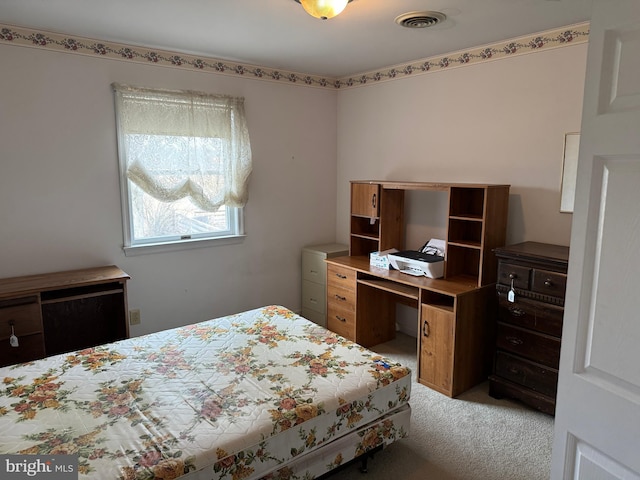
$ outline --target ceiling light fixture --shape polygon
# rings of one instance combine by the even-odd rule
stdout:
[[[319,19],[325,20],[336,16],[342,12],[348,3],[353,0],[295,0],[296,2],[301,4],[307,13],[312,16]]]

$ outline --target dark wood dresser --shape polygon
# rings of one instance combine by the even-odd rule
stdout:
[[[535,242],[526,242],[494,249],[498,260],[498,278],[496,286],[498,298],[498,310],[496,330],[496,345],[493,372],[489,379],[490,395],[496,398],[508,397],[519,400],[545,413],[554,415],[556,397],[569,251],[569,247]]]

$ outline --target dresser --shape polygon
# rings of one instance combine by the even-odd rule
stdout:
[[[569,251],[569,247],[535,242],[526,242],[495,249],[498,260],[498,278],[496,286],[498,301],[496,332],[496,341],[493,372],[489,379],[491,397],[500,398],[507,397],[516,399],[545,413],[554,415],[557,388]]]
[[[130,276],[115,266],[105,266],[93,268],[0,279],[0,366],[15,364],[127,338],[129,334],[126,283]]]
[[[326,326],[327,290],[327,278],[325,260],[335,257],[348,255],[348,246],[342,244],[332,243],[326,244],[309,246],[302,248],[302,316],[322,326]]]

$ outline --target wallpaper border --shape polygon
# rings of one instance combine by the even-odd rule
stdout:
[[[176,52],[84,38],[20,27],[0,24],[0,43],[59,51],[69,53],[178,68],[273,81],[323,88],[342,89],[387,81],[505,58],[576,44],[587,43],[589,34],[589,22],[577,24],[491,44],[411,62],[342,78],[325,77],[275,69],[207,57],[190,55]]]

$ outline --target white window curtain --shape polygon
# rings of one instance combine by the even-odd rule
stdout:
[[[250,143],[244,110],[244,98],[187,91],[156,90],[113,83],[121,153],[125,153],[126,177],[145,192],[160,201],[171,202],[187,197],[196,205],[206,211],[214,211],[223,205],[230,207],[243,207],[247,200],[248,178],[252,168]]]

